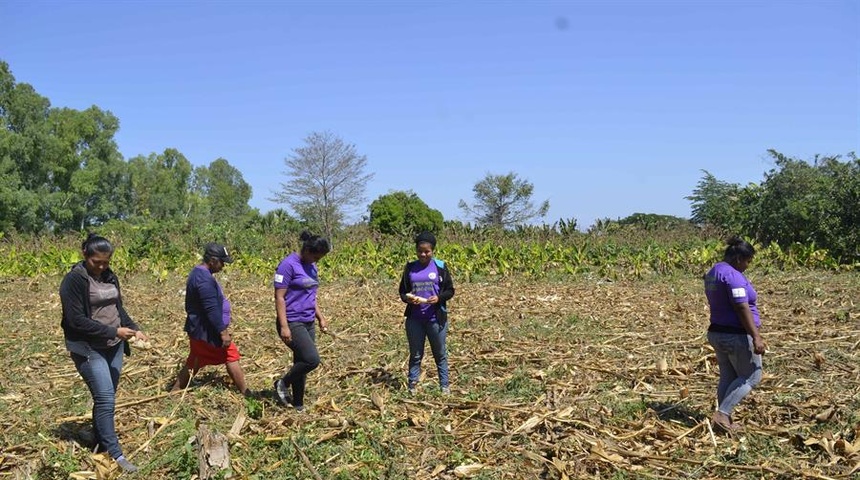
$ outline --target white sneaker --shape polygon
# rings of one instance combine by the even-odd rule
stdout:
[[[283,406],[288,406],[292,404],[292,399],[287,391],[287,388],[282,379],[276,379],[273,385],[273,388],[276,400]]]

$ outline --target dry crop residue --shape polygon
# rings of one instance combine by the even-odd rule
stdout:
[[[186,354],[181,274],[160,282],[141,274],[124,280],[127,311],[150,333],[152,349],[138,349],[127,359],[117,397],[117,427],[124,447],[152,478],[187,478],[197,470],[183,451],[198,421],[229,435],[234,472],[241,478],[466,478],[604,478],[619,472],[645,478],[849,478],[860,470],[860,285],[859,275],[806,272],[755,276],[768,346],[763,384],[738,407],[735,417],[746,429],[732,438],[713,431],[706,420],[713,409],[717,375],[713,354],[704,336],[708,316],[699,278],[669,277],[630,282],[572,279],[566,282],[506,278],[480,283],[459,283],[451,308],[449,340],[452,395],[439,395],[429,345],[418,394],[410,397],[405,388],[406,343],[396,282],[338,282],[322,286],[319,301],[335,336],[317,335],[322,364],[309,378],[307,413],[281,408],[270,400],[271,380],[288,369],[292,357],[274,335],[274,303],[269,280],[226,271],[219,277],[234,307],[234,335],[251,388],[260,394],[248,402],[231,389],[223,367],[205,367],[183,396],[164,392]],[[97,469],[88,452],[90,397],[67,355],[59,325],[58,277],[0,281],[0,445],[0,474],[65,478]]]

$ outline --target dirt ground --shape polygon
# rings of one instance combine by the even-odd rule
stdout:
[[[803,271],[759,276],[750,272],[758,291],[767,345],[762,383],[739,407],[734,418],[745,428],[732,437],[713,430],[707,420],[714,408],[717,368],[705,335],[708,313],[699,278],[680,276],[619,283],[591,277],[549,281],[518,278],[459,284],[450,308],[449,354],[453,393],[440,395],[428,346],[419,393],[413,397],[405,391],[406,343],[396,281],[342,281],[323,285],[319,300],[336,336],[317,335],[322,364],[309,378],[305,413],[278,406],[271,400],[271,382],[288,369],[292,358],[274,334],[274,304],[270,280],[226,271],[219,278],[234,307],[234,335],[254,398],[244,400],[230,385],[223,367],[206,367],[183,395],[165,393],[187,352],[183,306],[184,276],[176,274],[161,282],[145,274],[122,279],[127,310],[151,336],[151,349],[135,349],[126,362],[117,397],[117,426],[125,451],[149,478],[191,478],[198,472],[194,435],[200,423],[229,436],[234,478],[857,478],[860,464],[860,275]],[[0,446],[0,478],[112,478],[118,475],[91,453],[90,396],[67,355],[60,327],[59,278],[0,279]]]

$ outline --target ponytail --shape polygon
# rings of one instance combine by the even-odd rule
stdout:
[[[301,232],[300,239],[302,243],[302,252],[308,252],[312,254],[326,254],[330,252],[331,248],[330,242],[326,238],[312,234],[306,230]]]
[[[89,233],[86,239],[82,243],[81,248],[85,257],[89,257],[97,253],[103,253],[112,254],[114,250],[113,245],[105,238],[94,233]]]
[[[743,259],[751,259],[755,254],[755,250],[753,246],[738,236],[736,235],[726,239],[727,247],[724,254],[724,259],[727,263],[734,264]]]

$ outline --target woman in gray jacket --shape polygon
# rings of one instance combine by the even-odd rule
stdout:
[[[117,437],[114,420],[116,391],[123,363],[123,353],[130,353],[127,341],[136,338],[144,341],[148,339],[124,309],[118,277],[108,268],[114,248],[107,239],[91,233],[82,245],[83,261],[76,264],[63,278],[59,292],[62,305],[62,325],[66,345],[77,370],[88,386],[93,399],[92,417],[94,433],[100,449],[107,451],[123,470],[133,472],[138,469],[123,454]]]

